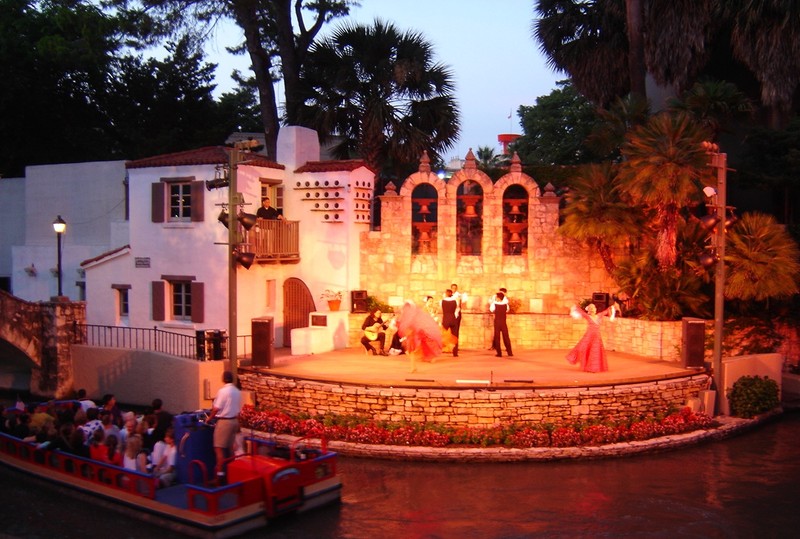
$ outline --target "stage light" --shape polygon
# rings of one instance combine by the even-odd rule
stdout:
[[[706,251],[700,255],[699,260],[700,264],[705,268],[709,268],[713,266],[717,261],[717,257],[713,251]]]
[[[254,214],[252,214],[241,212],[238,215],[238,220],[248,232],[256,223],[257,216]]]
[[[211,191],[211,190],[215,189],[229,186],[229,178],[216,178],[212,180],[207,180],[205,183],[207,190]]]
[[[249,269],[253,263],[255,258],[255,253],[247,252],[243,252],[235,251],[235,258],[236,262],[246,269]]]
[[[220,213],[218,217],[218,221],[224,225],[227,229],[229,226],[229,216],[226,210],[224,208]]]
[[[708,214],[700,218],[700,222],[701,226],[704,230],[709,231],[713,230],[715,226],[719,223],[720,219],[717,215]]]

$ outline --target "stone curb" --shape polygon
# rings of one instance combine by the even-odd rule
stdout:
[[[716,428],[699,430],[681,434],[671,435],[640,441],[625,442],[598,446],[581,446],[560,448],[452,447],[399,446],[355,443],[338,441],[328,441],[328,448],[342,456],[383,459],[388,460],[459,462],[500,462],[545,461],[612,458],[665,451],[693,445],[706,441],[713,441],[725,439],[760,425],[782,414],[781,408],[750,419],[721,416],[714,418],[720,425]],[[295,436],[285,435],[275,435],[260,431],[246,431],[256,437],[274,439],[283,443],[290,443],[300,438]],[[320,439],[309,439],[310,445],[320,446]]]

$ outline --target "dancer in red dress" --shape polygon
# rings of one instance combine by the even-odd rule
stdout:
[[[614,317],[614,308],[612,307],[598,313],[595,304],[589,304],[586,308],[586,312],[576,306],[571,307],[571,315],[575,318],[583,317],[587,323],[587,330],[575,347],[569,353],[566,357],[567,361],[571,364],[579,363],[582,370],[589,372],[603,372],[609,370],[605,351],[600,332],[602,317],[607,316]]]
[[[412,301],[406,301],[397,319],[398,333],[405,338],[406,352],[411,362],[411,372],[416,372],[416,360],[420,359],[427,362],[431,362],[433,358],[441,354],[442,348],[442,336],[440,327],[430,314],[424,309],[417,307]]]

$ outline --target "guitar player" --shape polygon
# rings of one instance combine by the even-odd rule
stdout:
[[[382,318],[382,313],[379,308],[374,308],[365,319],[362,328],[364,334],[361,339],[362,344],[369,353],[371,351],[372,355],[388,356],[385,350],[386,333],[385,332],[389,323],[385,323]],[[380,351],[377,351],[371,344],[372,341],[378,341],[380,344]]]

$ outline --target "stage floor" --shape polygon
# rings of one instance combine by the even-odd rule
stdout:
[[[276,349],[273,368],[254,367],[257,371],[301,379],[369,386],[462,388],[469,387],[522,387],[531,388],[588,387],[643,383],[695,375],[705,373],[704,369],[686,369],[678,362],[661,361],[615,351],[608,351],[609,371],[602,373],[587,373],[564,360],[568,350],[518,350],[513,357],[496,358],[493,350],[461,350],[458,358],[448,354],[439,356],[431,363],[417,362],[417,372],[411,373],[408,355],[378,356],[366,355],[360,346],[318,354],[292,356],[289,348]],[[246,359],[240,366],[248,367]]]

